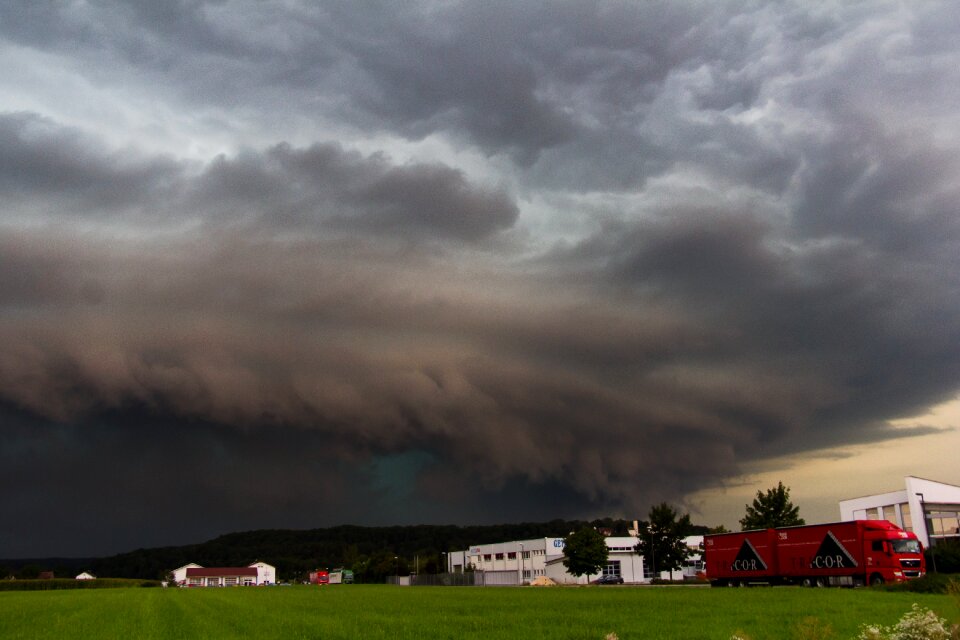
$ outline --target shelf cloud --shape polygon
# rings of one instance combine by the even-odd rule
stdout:
[[[239,1],[170,4],[94,2],[0,7],[0,56],[11,73],[0,81],[0,299],[0,496],[23,517],[0,526],[0,546],[6,556],[90,554],[195,540],[228,530],[361,523],[477,521],[643,514],[655,501],[677,501],[738,475],[747,463],[936,432],[935,428],[894,428],[888,423],[954,397],[960,388],[960,155],[958,9],[946,1],[906,7],[878,1],[838,5],[710,3],[269,3]]]

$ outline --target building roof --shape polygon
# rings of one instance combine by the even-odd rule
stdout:
[[[186,577],[210,577],[243,576],[258,577],[257,569],[253,567],[213,567],[209,568],[197,567],[191,567],[186,570]]]

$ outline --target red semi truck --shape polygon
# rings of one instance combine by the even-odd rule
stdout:
[[[708,535],[704,536],[705,566],[707,576],[712,586],[743,586],[756,583],[777,584],[799,584],[807,586],[861,586],[903,581],[925,576],[925,565],[922,546],[916,536],[887,521],[860,520],[856,521]]]

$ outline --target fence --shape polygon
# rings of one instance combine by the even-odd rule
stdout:
[[[474,571],[476,572],[431,574],[423,574],[400,577],[392,576],[387,578],[387,584],[393,584],[419,586],[515,586],[519,584],[517,571]]]

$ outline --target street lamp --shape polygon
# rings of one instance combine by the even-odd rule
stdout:
[[[395,564],[395,574],[397,578],[397,584],[399,585],[400,581],[399,572],[399,561],[398,556],[394,556]]]
[[[926,513],[924,494],[920,491],[915,494],[920,497],[921,514],[928,543],[930,550],[930,555],[933,566],[934,573],[937,573],[936,561],[934,552],[933,551],[933,541],[931,536]]]

